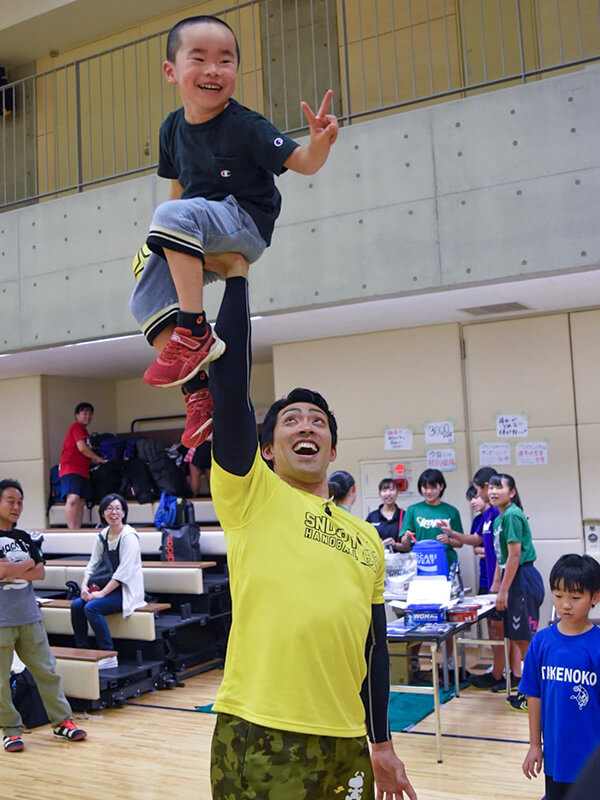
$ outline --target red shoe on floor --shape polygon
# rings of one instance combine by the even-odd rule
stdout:
[[[209,389],[205,388],[185,395],[186,409],[186,426],[183,434],[181,438],[181,443],[188,448],[194,448],[199,446],[208,439],[212,432],[212,423],[213,403]]]
[[[157,358],[144,373],[144,381],[151,386],[165,388],[182,385],[196,375],[204,365],[220,357],[226,349],[225,343],[212,333],[211,325],[207,325],[207,330],[203,337],[192,336],[190,329],[176,327],[169,341]]]
[[[78,728],[73,719],[71,718],[66,720],[53,730],[54,736],[71,741],[79,741],[84,739],[87,737],[87,733],[82,729]]]
[[[3,737],[3,746],[5,751],[10,752],[21,752],[24,748],[24,744],[21,736],[17,735],[8,735]]]

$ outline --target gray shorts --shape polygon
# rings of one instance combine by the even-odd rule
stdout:
[[[261,256],[266,246],[251,216],[237,202],[230,194],[223,201],[212,201],[201,198],[168,201],[158,206],[154,213],[147,241],[148,247],[153,251],[141,272],[130,301],[131,310],[145,336],[151,343],[157,333],[169,325],[174,324],[179,305],[176,290],[164,254],[163,248],[174,250],[204,259],[204,254],[232,252],[241,253],[251,264]],[[203,274],[205,284],[212,282],[221,276],[206,269]]]

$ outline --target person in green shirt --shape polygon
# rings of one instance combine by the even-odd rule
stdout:
[[[496,570],[491,592],[497,593],[496,609],[504,614],[505,636],[518,646],[524,661],[530,641],[538,628],[539,610],[544,598],[544,588],[541,576],[534,565],[536,554],[528,521],[522,509],[522,505],[513,476],[506,474],[496,474],[489,479],[488,494],[490,502],[497,507],[500,514],[494,521],[494,544],[497,560]],[[520,692],[507,699],[514,710],[527,712],[527,696]]]
[[[413,545],[417,541],[430,540],[438,540],[446,546],[446,555],[449,566],[458,560],[455,548],[462,547],[462,542],[452,536],[454,532],[463,533],[459,509],[441,500],[447,486],[442,472],[436,469],[427,469],[419,476],[417,484],[419,492],[425,500],[408,507],[404,516],[401,532],[401,548],[403,552],[411,550]]]

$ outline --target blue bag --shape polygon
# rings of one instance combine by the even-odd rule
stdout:
[[[154,524],[157,529],[173,526],[176,522],[177,510],[177,497],[164,491],[160,495],[159,505],[154,518]]]

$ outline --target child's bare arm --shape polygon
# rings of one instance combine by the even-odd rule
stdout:
[[[525,776],[529,779],[536,776],[541,773],[543,758],[541,740],[541,698],[537,697],[528,696],[529,733],[530,747],[522,766]]]
[[[503,611],[507,609],[508,593],[520,564],[522,545],[518,542],[508,542],[508,555],[502,580],[497,594],[496,607],[498,611]]]
[[[338,124],[336,116],[325,113],[333,96],[332,90],[327,90],[316,116],[306,102],[302,102],[302,108],[309,124],[311,138],[309,144],[297,147],[286,160],[284,166],[296,172],[307,175],[313,174],[321,168],[327,159],[331,146],[335,143],[338,133]]]
[[[183,188],[177,179],[171,179],[170,184],[170,191],[169,200],[176,200],[181,199],[183,192]]]

